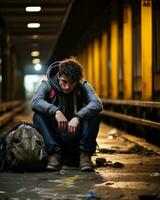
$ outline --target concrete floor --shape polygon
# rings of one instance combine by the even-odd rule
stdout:
[[[160,199],[160,155],[155,154],[151,149],[155,150],[160,153],[159,148],[149,144],[142,140],[138,139],[135,137],[131,137],[127,134],[101,123],[100,130],[97,141],[98,141],[99,147],[96,153],[92,158],[96,166],[95,168],[95,172],[82,172],[77,168],[69,168],[65,167],[59,172],[22,173],[2,172],[0,174],[0,200],[30,200],[35,199],[42,200],[61,199],[69,200],[96,199],[117,200],[121,199],[126,200],[145,200]],[[16,116],[15,121],[26,120],[31,121],[32,113],[29,114]],[[137,141],[143,146],[144,143],[146,148],[148,144],[149,150],[141,148],[140,146],[135,146]]]

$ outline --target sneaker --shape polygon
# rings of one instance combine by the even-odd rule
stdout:
[[[59,171],[61,168],[61,161],[60,154],[54,154],[49,157],[49,162],[47,166],[47,169],[50,170],[55,171]]]
[[[91,160],[91,156],[87,153],[83,151],[82,151],[80,155],[80,170],[82,171],[89,172],[93,172],[94,171],[93,164]]]

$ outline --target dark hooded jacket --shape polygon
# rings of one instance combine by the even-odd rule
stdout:
[[[32,99],[31,106],[33,111],[36,112],[40,112],[50,116],[54,116],[57,110],[61,110],[68,120],[70,120],[73,116],[77,116],[82,120],[88,119],[89,118],[99,113],[102,109],[102,103],[100,99],[95,93],[93,89],[90,84],[85,81],[81,81],[78,83],[70,94],[67,94],[63,93],[59,85],[58,72],[59,62],[55,62],[48,68],[47,73],[47,81],[45,80],[43,81],[35,93],[34,97]],[[51,95],[51,90],[53,90],[55,95]]]

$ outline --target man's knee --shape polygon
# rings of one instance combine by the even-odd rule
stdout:
[[[41,122],[45,122],[49,120],[49,117],[46,116],[41,113],[37,112],[35,113],[34,113],[33,117],[33,121],[34,123]]]
[[[39,125],[39,123],[42,119],[40,114],[38,113],[34,113],[33,117],[33,121],[34,125],[37,125],[37,122]]]
[[[93,125],[91,126],[96,126],[100,124],[101,121],[100,116],[98,113],[97,115],[96,115],[92,117],[88,120],[87,120],[89,124]]]
[[[97,134],[98,134],[100,122],[100,117],[101,116],[98,115],[94,116],[82,122],[82,132],[85,136],[87,134],[88,136],[93,138],[96,139]]]

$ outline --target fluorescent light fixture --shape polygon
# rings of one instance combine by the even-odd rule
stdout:
[[[34,67],[34,68],[36,71],[40,71],[42,67],[41,64],[36,64]]]
[[[39,6],[29,6],[25,8],[26,12],[37,12],[41,11],[41,7]]]
[[[38,58],[36,58],[32,60],[32,63],[35,64],[39,64],[40,63],[40,59]]]
[[[28,23],[27,26],[29,28],[39,28],[40,27],[40,23]]]
[[[31,56],[36,57],[37,57],[41,54],[40,53],[39,51],[32,51],[31,54]]]
[[[38,39],[39,35],[34,35],[33,34],[32,39]]]

